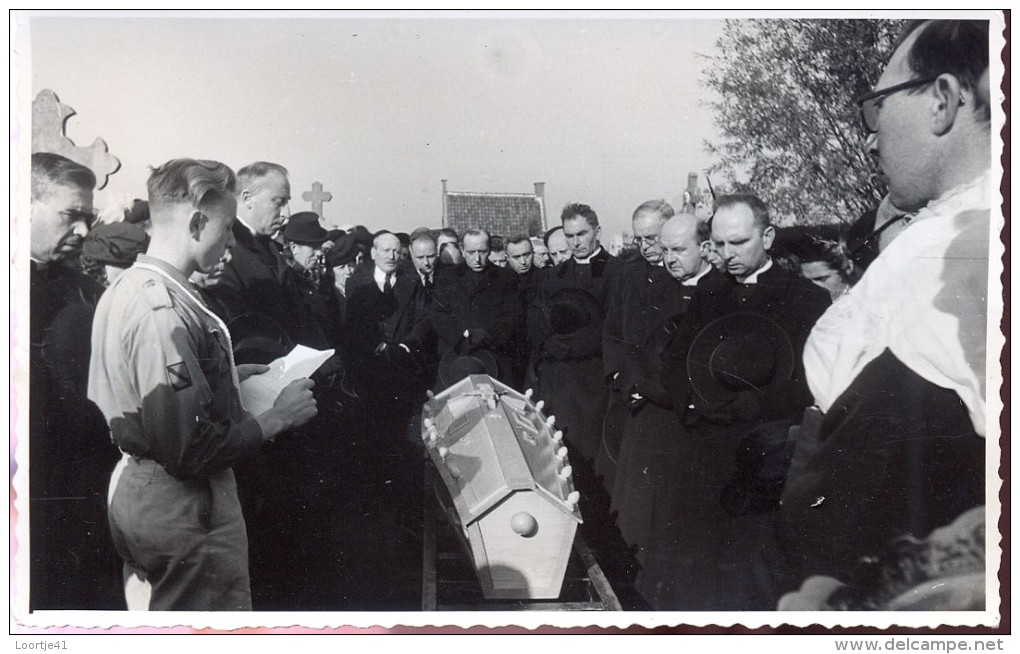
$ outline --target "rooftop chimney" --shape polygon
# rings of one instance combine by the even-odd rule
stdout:
[[[546,205],[544,196],[545,186],[545,182],[534,182],[535,196],[539,198],[542,211],[542,226],[543,232],[547,229],[546,210]]]

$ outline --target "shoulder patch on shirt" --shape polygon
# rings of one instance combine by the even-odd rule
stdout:
[[[172,308],[173,304],[166,286],[152,279],[143,283],[142,290],[142,296],[152,309],[168,308]]]
[[[188,388],[193,384],[186,364],[183,361],[178,363],[170,365],[166,367],[169,384],[175,392],[183,390]]]

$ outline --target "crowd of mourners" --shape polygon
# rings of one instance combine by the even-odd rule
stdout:
[[[97,223],[91,200],[97,179],[89,169],[54,153],[32,155],[30,426],[30,600],[32,609],[292,610],[353,607],[387,591],[387,568],[420,565],[421,470],[420,411],[425,399],[471,373],[487,374],[540,400],[564,434],[581,499],[582,533],[626,608],[662,610],[983,609],[988,258],[992,184],[987,22],[921,21],[908,26],[873,91],[859,99],[868,145],[890,193],[846,232],[774,227],[766,203],[753,193],[715,196],[709,221],[653,198],[632,211],[632,242],[614,257],[602,244],[599,216],[590,205],[564,206],[558,224],[543,235],[494,235],[482,229],[419,228],[407,234],[357,224],[329,230],[316,212],[289,213],[290,187],[286,167],[261,161],[234,171],[220,162],[180,158],[152,169],[146,199],[125,208],[123,219]],[[334,352],[314,375],[285,385],[272,407],[254,416],[241,404],[240,384],[298,346]],[[361,534],[358,519],[380,505],[394,517],[376,535]]]

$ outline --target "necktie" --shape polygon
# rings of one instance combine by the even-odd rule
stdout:
[[[384,293],[388,294],[392,293],[393,289],[392,284],[392,275],[386,274],[383,290]]]
[[[433,281],[431,275],[424,275],[424,288],[427,290],[431,290],[433,286]]]

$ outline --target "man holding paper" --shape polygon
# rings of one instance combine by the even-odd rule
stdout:
[[[124,561],[125,582],[132,588],[145,581],[148,596],[129,596],[129,607],[162,610],[251,610],[247,536],[231,467],[236,460],[280,433],[309,422],[317,412],[310,379],[299,379],[284,387],[270,408],[254,417],[245,411],[239,395],[240,381],[254,373],[265,372],[266,366],[234,366],[230,336],[223,322],[205,305],[187,279],[194,271],[211,272],[234,241],[231,229],[236,209],[234,172],[219,162],[176,159],[152,171],[148,184],[152,229],[149,251],[111,285],[98,304],[94,322],[88,396],[99,406],[110,425],[113,439],[125,454],[111,480],[109,515],[114,544]]]

